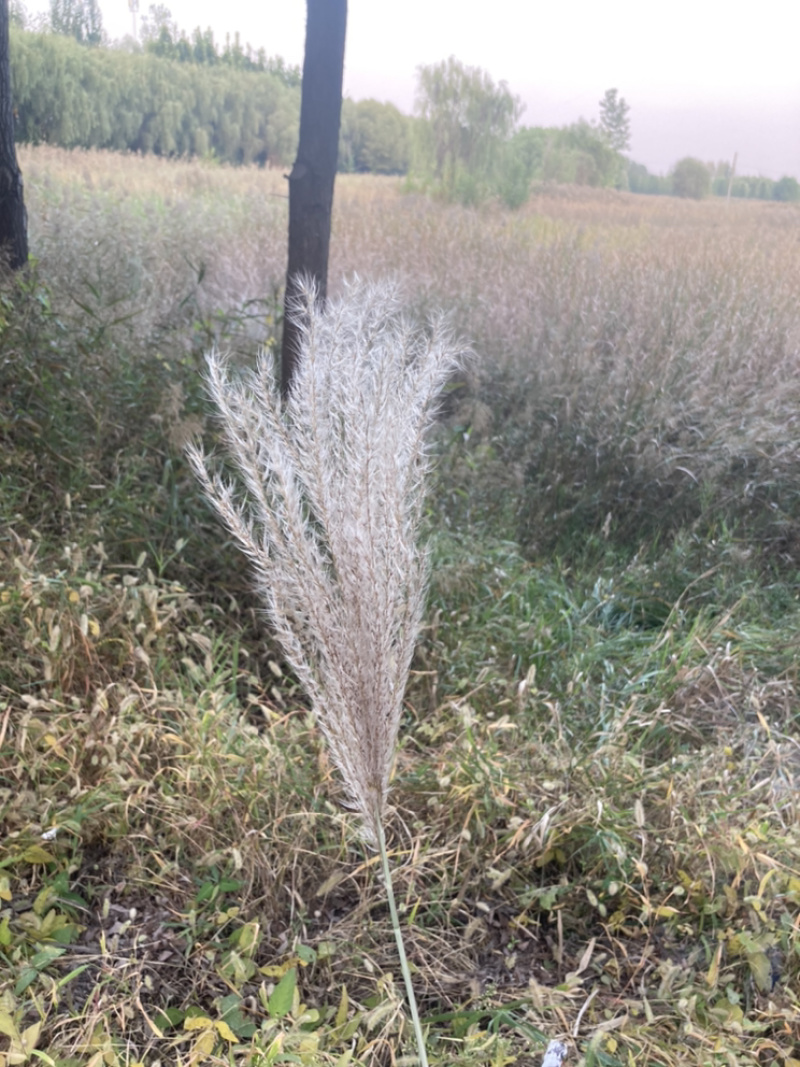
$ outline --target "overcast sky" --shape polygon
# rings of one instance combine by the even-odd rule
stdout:
[[[757,6],[742,0],[613,0],[539,0],[349,0],[345,92],[353,98],[376,97],[412,111],[417,65],[438,62],[452,54],[465,63],[483,68],[497,81],[503,79],[525,104],[524,125],[558,125],[598,117],[598,102],[607,88],[616,87],[631,107],[632,142],[630,156],[656,172],[665,172],[684,154],[716,161],[738,155],[737,172],[779,177],[787,173],[800,178],[800,63],[796,60],[800,32],[800,0],[769,0]],[[166,0],[175,21],[182,29],[211,26],[219,42],[237,30],[243,42],[297,64],[302,64],[306,0]],[[131,32],[132,20],[128,0],[100,0],[106,30],[114,38]],[[28,0],[29,11],[48,9],[48,0]],[[140,17],[147,12],[150,0],[140,0]]]

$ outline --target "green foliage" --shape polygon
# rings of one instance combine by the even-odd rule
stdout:
[[[250,45],[242,46],[239,34],[235,33],[232,41],[229,35],[223,48],[218,47],[210,27],[203,30],[197,26],[191,35],[178,28],[169,9],[162,4],[150,4],[149,13],[142,18],[141,35],[145,51],[156,56],[181,62],[208,65],[222,64],[240,70],[256,71],[276,75],[288,88],[298,88],[302,82],[300,68],[296,66],[287,66],[281,57],[268,58],[264,49],[253,50]]]
[[[210,155],[235,163],[289,162],[296,148],[299,118],[299,90],[288,87],[280,76],[263,72],[250,73],[224,65],[207,67],[103,48],[84,49],[71,39],[55,35],[31,34],[11,28],[12,85],[17,115],[16,136],[21,142],[58,144],[67,147],[100,147],[165,155]]]
[[[582,120],[567,127],[552,132],[542,165],[542,176],[545,181],[564,182],[599,187],[611,187],[617,183],[623,161],[616,150],[608,144],[597,128]]]
[[[629,192],[654,195],[668,195],[671,191],[671,184],[668,178],[650,173],[645,165],[630,161],[627,166],[627,181]]]
[[[608,89],[600,103],[600,128],[609,146],[617,152],[622,152],[628,149],[630,145],[630,131],[629,106],[623,97],[618,97],[618,92],[616,88]]]
[[[403,271],[417,311],[427,298],[451,306],[457,327],[476,338],[475,396],[453,389],[442,420],[436,490],[430,500],[433,589],[408,691],[394,781],[398,903],[420,989],[431,1067],[510,1067],[538,1061],[549,1036],[570,1033],[576,1063],[700,1067],[798,1066],[800,864],[798,823],[797,536],[788,511],[797,491],[795,364],[798,292],[792,206],[638,199],[579,189],[541,190],[524,216],[403,199],[394,183],[345,176],[338,208],[344,271],[364,262]],[[169,399],[178,384],[194,420],[205,412],[193,353],[218,338],[243,361],[278,305],[244,305],[243,280],[263,294],[280,274],[279,239],[286,226],[279,174],[107,154],[23,149],[38,267],[25,279],[5,279],[0,297],[0,927],[0,1060],[77,1067],[180,1062],[370,1067],[411,1058],[391,931],[375,858],[359,850],[316,730],[295,685],[256,618],[238,564],[197,502],[172,433],[182,420]],[[637,472],[652,460],[653,480],[692,471],[712,521],[668,539],[637,537],[659,499]],[[542,502],[537,528],[569,534],[526,557],[511,539],[534,437]],[[748,506],[776,523],[759,542],[721,520]],[[606,526],[600,482],[623,501]]]
[[[596,127],[582,121],[563,128],[534,128],[524,127],[516,131],[509,142],[501,146],[497,154],[498,170],[494,190],[508,207],[516,208],[527,200],[532,182],[545,182],[603,187],[618,186],[623,183],[624,161],[617,151],[612,149]]]
[[[720,167],[718,164],[717,173],[712,184],[713,195],[727,196],[729,185],[731,197],[746,199],[773,200],[781,202],[796,202],[800,200],[800,184],[794,177],[785,176],[777,181],[762,177],[734,176],[731,181],[729,174],[719,174]]]
[[[772,195],[774,200],[785,202],[796,202],[800,201],[800,183],[796,178],[789,176],[784,176],[774,184]]]
[[[343,103],[340,129],[339,170],[346,172],[389,174],[405,174],[409,163],[411,119],[390,103],[382,103],[373,99],[357,101],[345,99]]]
[[[428,179],[448,197],[466,203],[476,203],[492,193],[497,175],[499,150],[510,138],[521,112],[520,100],[511,94],[505,82],[495,84],[489,75],[480,69],[466,66],[452,56],[447,61],[418,68],[416,112],[420,120],[415,127],[415,172]]]
[[[97,0],[50,0],[50,14],[49,19],[52,32],[74,38],[79,44],[100,45],[103,39],[102,17]]]
[[[711,178],[708,166],[698,159],[690,157],[686,157],[677,162],[671,173],[672,191],[676,196],[700,200],[708,196],[711,191]]]
[[[715,197],[727,197],[729,193],[733,198],[795,202],[800,200],[800,183],[793,177],[785,176],[777,182],[763,176],[753,177],[734,175],[730,163],[722,162],[707,166],[698,160],[684,159],[678,163],[672,175],[666,177],[650,174],[645,166],[633,162],[627,163],[627,181],[629,190],[636,193],[676,195],[692,198],[701,198],[709,192]],[[703,174],[703,169],[710,177],[710,187]]]

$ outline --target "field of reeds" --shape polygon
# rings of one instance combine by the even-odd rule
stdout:
[[[475,354],[449,387],[433,444],[437,462],[426,513],[433,583],[405,703],[388,830],[398,901],[432,1065],[537,1067],[550,1039],[567,1041],[573,1065],[800,1065],[800,701],[797,675],[800,563],[800,207],[781,204],[689,202],[583,189],[542,188],[520,212],[448,206],[405,191],[398,180],[348,176],[337,180],[330,289],[350,275],[398,277],[412,316],[443,308]],[[215,344],[243,366],[279,338],[287,219],[286,181],[279,172],[40,148],[21,151],[34,264],[0,292],[0,1063],[95,1067],[215,1064],[399,1065],[415,1061],[378,859],[365,849],[306,701],[267,630],[244,563],[203,499],[183,453],[193,436],[213,450],[218,432],[201,382],[205,353]]]

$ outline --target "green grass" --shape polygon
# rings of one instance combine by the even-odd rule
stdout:
[[[480,353],[466,387],[452,391],[437,442],[439,465],[429,508],[433,580],[397,757],[390,838],[398,901],[433,1064],[537,1065],[549,1039],[567,1039],[579,1065],[798,1064],[800,941],[798,582],[793,546],[792,381],[780,378],[799,351],[786,304],[797,273],[760,285],[755,236],[779,263],[798,227],[791,206],[644,204],[634,197],[552,195],[524,217],[436,206],[369,179],[340,186],[333,271],[415,270],[411,303],[448,305]],[[262,623],[243,565],[200,498],[181,455],[187,433],[214,434],[198,379],[201,352],[214,337],[226,339],[240,357],[276,332],[285,207],[259,173],[44,151],[24,156],[36,269],[22,282],[4,281],[0,344],[0,1063],[76,1064],[403,1064],[413,1050],[377,858],[364,853],[314,723]],[[732,313],[764,328],[744,338],[761,373],[759,391],[748,394],[746,375],[704,412],[731,455],[742,455],[735,421],[769,443],[769,493],[744,496],[710,444],[703,496],[662,528],[648,517],[659,499],[646,475],[609,459],[585,483],[573,445],[589,426],[604,428],[603,447],[629,458],[642,430],[694,411],[710,385],[697,364]],[[715,241],[731,276],[750,279],[699,319],[688,293],[675,311],[690,381],[637,407],[637,426],[612,386],[574,391],[604,322],[635,297],[638,338],[653,318],[652,359],[668,351],[655,281],[702,262],[722,286]],[[557,447],[524,414],[559,394],[573,412]],[[552,509],[547,486],[559,484],[576,508]],[[550,336],[549,363],[523,360]],[[762,518],[768,510],[784,522],[783,541]],[[268,296],[255,324],[247,300]],[[549,264],[550,290],[530,280]],[[572,277],[578,310],[563,303]],[[125,275],[126,249],[142,275]]]

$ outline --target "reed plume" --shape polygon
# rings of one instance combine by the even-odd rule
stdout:
[[[407,676],[424,606],[427,566],[419,541],[428,457],[425,439],[435,411],[435,400],[461,353],[441,318],[424,334],[402,316],[397,288],[390,283],[368,284],[356,280],[322,311],[312,286],[306,287],[294,311],[301,328],[300,360],[287,401],[282,403],[271,359],[262,355],[255,370],[235,379],[228,375],[224,361],[216,352],[208,358],[208,383],[219,414],[227,448],[241,477],[241,489],[209,472],[205,456],[194,445],[187,453],[208,497],[249,559],[273,631],[312,704],[353,807],[361,816],[365,841],[379,847]]]

